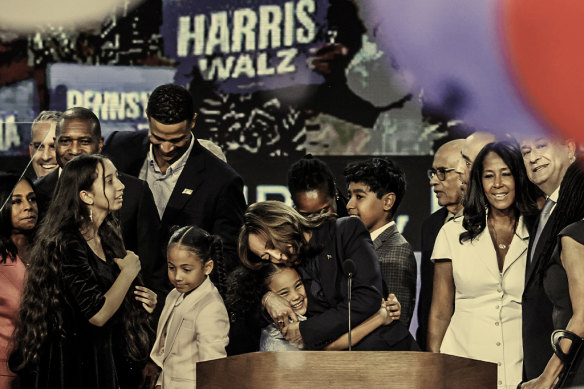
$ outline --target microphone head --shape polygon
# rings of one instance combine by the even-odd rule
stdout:
[[[350,277],[354,276],[356,272],[356,266],[354,262],[350,259],[347,259],[343,262],[342,267],[343,271],[345,275],[345,276]]]

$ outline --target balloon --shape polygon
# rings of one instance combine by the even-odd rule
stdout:
[[[579,141],[584,143],[584,118],[582,106],[582,98],[584,94],[584,53],[582,46],[584,31],[584,3],[580,0],[563,0],[558,2],[537,0],[510,0],[503,3],[501,17],[504,34],[504,45],[509,57],[509,65],[525,98],[534,109],[535,113],[550,126]]]
[[[414,84],[424,89],[424,100],[448,113],[453,117],[462,119],[473,127],[498,133],[529,134],[545,134],[548,130],[534,115],[521,96],[513,78],[501,43],[500,12],[501,2],[497,0],[470,1],[466,0],[372,0],[372,4],[366,7],[371,17],[382,18],[379,28],[385,40],[385,47],[399,64],[414,75]]]

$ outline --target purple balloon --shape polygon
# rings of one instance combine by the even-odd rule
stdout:
[[[399,64],[413,75],[415,86],[423,88],[425,101],[476,128],[501,134],[510,133],[520,135],[541,134],[549,132],[538,120],[518,91],[506,58],[503,45],[499,17],[499,9],[502,5],[500,0],[483,0],[479,1],[459,0],[372,0],[363,10],[372,18],[381,19],[379,27],[385,47]]]

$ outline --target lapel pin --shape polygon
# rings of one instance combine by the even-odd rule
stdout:
[[[327,255],[327,259],[330,259],[328,260],[332,259],[332,255],[328,254]]]
[[[190,195],[194,192],[193,191],[192,189],[185,188],[182,192],[182,194],[186,195]]]

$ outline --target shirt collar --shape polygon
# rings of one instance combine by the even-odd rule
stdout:
[[[171,173],[178,171],[183,168],[194,146],[195,138],[192,134],[190,144],[188,148],[185,152],[179,159],[169,166],[167,170],[167,174]],[[153,152],[153,147],[150,143],[149,151],[147,155],[148,164],[157,174],[162,174],[161,170],[156,162]]]
[[[376,239],[378,237],[388,228],[393,225],[395,225],[395,220],[394,222],[393,220],[388,223],[370,233],[371,235],[371,239],[372,241]]]
[[[556,203],[558,202],[559,193],[560,189],[560,186],[558,186],[558,188],[553,192],[552,193],[548,198]]]

